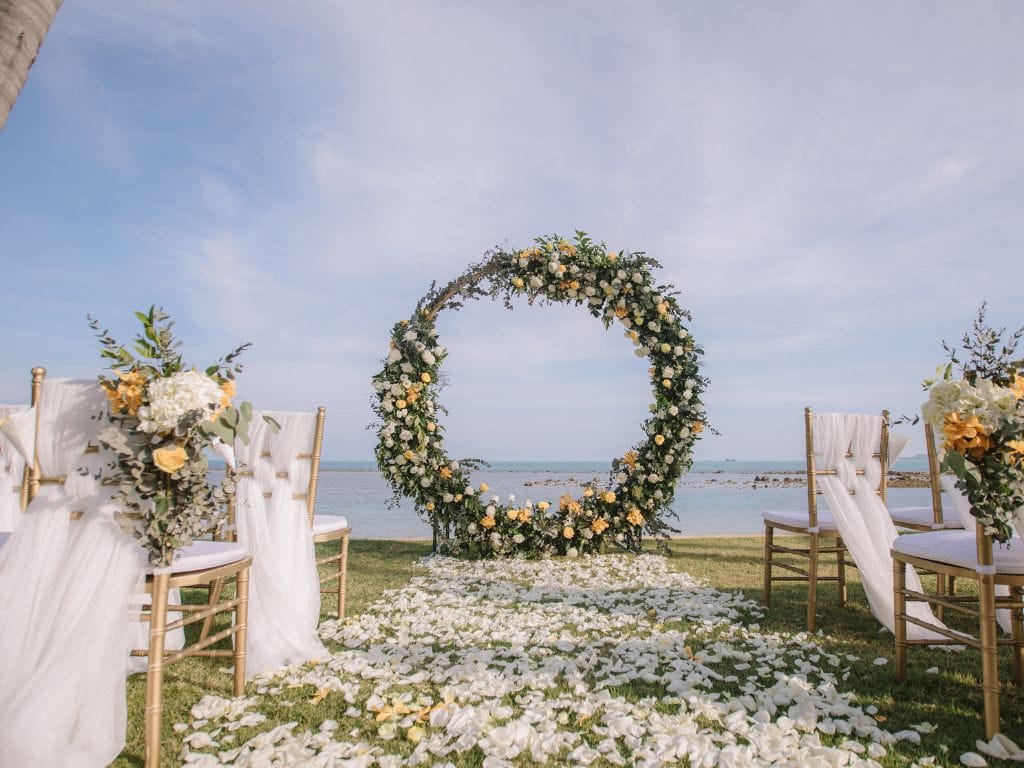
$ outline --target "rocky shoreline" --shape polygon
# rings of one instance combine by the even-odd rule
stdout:
[[[718,486],[747,487],[754,489],[800,487],[805,485],[805,473],[800,471],[770,471],[759,474],[752,474],[752,479],[737,479],[735,475],[721,478],[715,476],[722,474],[732,474],[720,470],[710,473],[696,473],[684,475],[679,484],[686,487]],[[929,488],[929,477],[927,472],[903,471],[897,471],[889,473],[888,488]],[[592,484],[601,484],[603,479],[596,476],[580,480],[576,477],[535,480],[524,483],[525,487],[543,487],[558,486],[581,487]]]

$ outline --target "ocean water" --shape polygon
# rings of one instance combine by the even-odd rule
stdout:
[[[696,461],[693,468],[679,480],[672,509],[679,518],[668,521],[684,535],[753,534],[762,533],[761,511],[767,509],[806,509],[806,489],[798,484],[793,487],[767,487],[755,477],[799,478],[804,469],[803,461]],[[344,515],[352,526],[354,538],[377,539],[430,539],[431,531],[404,499],[392,506],[390,487],[372,462],[322,462],[316,514]],[[511,494],[520,502],[527,500],[557,502],[558,497],[567,492],[578,493],[581,485],[589,481],[607,482],[610,466],[605,462],[497,462],[472,474],[474,483],[486,482],[490,487],[489,495],[497,495],[504,500]],[[931,497],[927,488],[893,489],[889,491],[890,506],[929,505]],[[924,458],[910,458],[899,461],[893,469],[900,471],[927,471]]]

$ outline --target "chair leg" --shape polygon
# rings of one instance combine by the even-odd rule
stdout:
[[[245,691],[245,680],[247,629],[248,600],[249,588],[249,565],[238,572],[236,579],[236,596],[239,602],[235,609],[235,626],[233,659],[234,663],[234,696],[242,696]]]
[[[145,768],[159,768],[160,762],[162,711],[163,700],[162,693],[168,590],[170,573],[158,573],[153,576],[151,607],[150,615],[145,714]]]
[[[347,574],[347,564],[349,544],[349,535],[346,534],[340,541],[340,554],[338,564],[339,571],[337,592],[338,620],[345,618],[346,608]]]
[[[773,542],[774,536],[774,527],[766,524],[765,528],[764,547],[764,573],[763,602],[766,607],[771,607],[772,589]]]
[[[940,597],[947,597],[947,578],[945,574],[938,573],[940,574],[936,574],[936,594]],[[939,621],[945,621],[945,608],[941,604],[935,607],[936,615]]]
[[[839,606],[845,609],[848,599],[848,594],[846,578],[846,566],[845,562],[846,552],[841,536],[836,535],[836,547],[840,550],[837,554],[837,580],[839,595]]]
[[[807,615],[807,630],[811,633],[815,628],[815,619],[817,596],[818,557],[819,539],[818,533],[811,533],[809,547],[808,584]]]
[[[209,586],[208,597],[208,606],[213,606],[220,602],[223,589],[225,583],[225,579],[221,578],[212,581]],[[201,629],[200,636],[200,640],[205,640],[212,630],[215,616],[212,615],[204,619]]]
[[[1015,684],[1020,685],[1024,682],[1024,609],[1016,607],[1010,611],[1011,621],[1013,676]],[[1014,604],[1019,606],[1024,600],[1024,587],[1012,587],[1010,591],[1010,597]]]
[[[895,658],[896,678],[899,683],[904,683],[907,678],[907,653],[908,649],[907,636],[906,607],[906,564],[893,558],[894,613]]]
[[[997,641],[995,610],[994,579],[989,575],[982,575],[979,580],[980,624],[979,636],[981,644],[982,666],[982,683],[984,703],[984,714],[986,739],[991,739],[1000,730],[999,695],[1000,688],[998,676]]]

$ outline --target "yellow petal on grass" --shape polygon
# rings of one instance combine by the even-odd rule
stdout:
[[[328,687],[324,687],[317,690],[314,695],[310,699],[310,703],[315,705],[320,703],[328,696],[332,689]]]

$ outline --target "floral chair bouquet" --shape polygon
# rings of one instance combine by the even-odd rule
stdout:
[[[100,382],[109,399],[109,426],[100,433],[100,443],[115,454],[110,473],[104,476],[105,483],[118,486],[111,499],[125,510],[118,516],[122,526],[147,548],[151,565],[169,567],[177,550],[192,543],[194,539],[219,527],[223,518],[229,478],[219,487],[209,486],[206,448],[224,451],[238,438],[247,443],[252,407],[247,401],[237,408],[231,403],[236,395],[234,376],[242,370],[236,360],[249,345],[243,344],[201,372],[184,364],[167,314],[152,306],[148,313],[136,312],[143,329],[134,339],[131,350],[119,344],[90,317],[90,325],[99,337],[104,359],[110,360],[114,376],[100,376]]]
[[[1014,359],[1018,343],[1024,335],[1024,327],[1003,341],[1005,329],[995,330],[986,325],[984,303],[970,331],[963,336],[962,343],[967,359],[961,363],[955,350],[943,343],[951,361],[939,369],[937,378],[924,382],[930,398],[922,407],[923,417],[943,439],[939,447],[943,470],[953,471],[957,478],[956,487],[962,491],[971,505],[971,512],[995,540],[1006,543],[1012,536],[1014,528],[1024,529],[1024,377],[1024,359]],[[962,378],[953,378],[954,367],[959,369]]]

